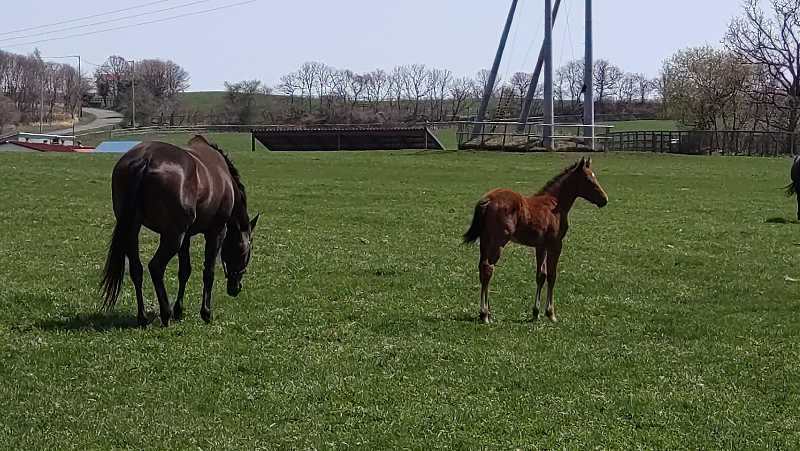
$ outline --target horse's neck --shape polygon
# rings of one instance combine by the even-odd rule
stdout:
[[[246,224],[248,222],[246,206],[242,195],[240,191],[237,187],[234,187],[234,204],[229,223],[235,223],[238,228],[243,228]]]
[[[570,187],[567,181],[568,175],[549,186],[548,188],[543,194],[553,197],[556,201],[556,208],[564,215],[566,215],[572,207],[577,197],[577,194],[574,188]]]

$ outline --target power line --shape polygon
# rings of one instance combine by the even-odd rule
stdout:
[[[2,46],[1,48],[11,48],[59,40],[85,36],[112,31],[114,31],[136,27],[150,24],[163,22],[175,19],[202,14],[234,7],[256,2],[257,0],[248,0],[240,2],[213,8],[158,19],[110,28],[75,34],[20,43]]]
[[[18,29],[0,33],[0,36],[38,29],[56,25],[60,25],[73,22],[102,16],[135,9],[170,1],[172,0],[158,0],[140,5],[115,10],[67,20],[52,23],[43,25],[34,26],[26,28]]]
[[[58,33],[71,30],[96,26],[108,23],[122,21],[153,14],[169,11],[186,7],[201,3],[205,3],[212,0],[195,0],[195,1],[157,10],[150,11],[111,19],[101,21],[87,24],[79,25],[53,30],[49,30],[33,34],[6,38],[0,38],[0,42],[23,39],[46,35],[53,33]]]

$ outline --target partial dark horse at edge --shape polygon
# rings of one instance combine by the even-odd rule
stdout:
[[[205,238],[205,251],[201,316],[207,322],[211,322],[211,297],[216,259],[220,255],[227,282],[227,293],[235,297],[242,289],[242,279],[251,256],[252,235],[258,216],[251,221],[248,215],[246,193],[238,172],[228,157],[215,145],[198,135],[190,140],[186,150],[163,142],[142,142],[123,155],[114,168],[112,178],[113,207],[116,220],[101,283],[105,296],[104,307],[113,308],[120,293],[125,271],[125,258],[129,263],[130,276],[135,289],[138,309],[137,320],[140,326],[145,327],[150,319],[145,315],[142,291],[143,269],[139,256],[139,234],[142,224],[160,235],[160,243],[148,267],[158,300],[162,324],[166,327],[171,319],[181,320],[185,286],[191,273],[190,254],[190,237],[202,233]],[[167,264],[177,254],[179,258],[179,291],[174,305],[170,306],[163,279]]]
[[[800,156],[794,156],[793,163],[790,171],[790,175],[792,182],[785,187],[787,196],[797,195],[797,219],[800,220]]]

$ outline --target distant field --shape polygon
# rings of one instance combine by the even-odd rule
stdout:
[[[491,292],[495,322],[487,327],[476,324],[478,302],[477,247],[459,244],[478,198],[496,185],[531,193],[578,156],[558,153],[522,154],[435,151],[295,153],[251,152],[248,134],[210,135],[228,152],[242,173],[252,213],[261,212],[252,261],[239,298],[226,297],[223,282],[214,288],[214,322],[208,326],[199,319],[202,239],[193,240],[194,272],[187,288],[187,319],[165,330],[155,324],[143,331],[135,327],[135,300],[128,279],[115,312],[99,312],[98,282],[113,221],[110,203],[110,174],[119,154],[0,154],[0,367],[0,432],[6,449],[249,448],[733,449],[800,448],[800,297],[800,252],[794,200],[784,197],[780,187],[788,181],[788,161],[782,159],[609,153],[593,155],[595,171],[611,199],[603,210],[579,200],[572,211],[556,288],[557,324],[528,321],[535,288],[533,252],[518,245],[508,245],[498,266]],[[155,250],[155,235],[144,232],[141,253],[146,262]],[[176,294],[176,263],[167,272],[169,294]],[[156,305],[148,275],[144,290],[150,309]],[[168,141],[185,144],[187,135],[169,135]]]

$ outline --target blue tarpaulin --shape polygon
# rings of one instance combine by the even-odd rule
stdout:
[[[126,152],[136,145],[140,143],[140,141],[104,141],[97,146],[94,150],[95,153],[99,152],[114,153],[124,153]]]

